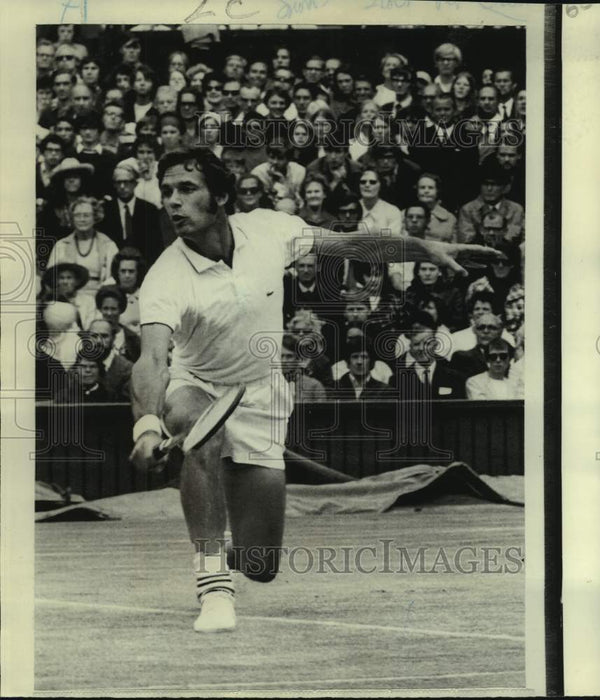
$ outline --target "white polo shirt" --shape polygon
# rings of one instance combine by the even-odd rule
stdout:
[[[238,213],[229,217],[235,245],[231,269],[223,261],[215,262],[190,249],[182,239],[178,239],[162,253],[146,275],[140,291],[140,324],[161,323],[173,329],[174,348],[171,369],[173,374],[182,369],[201,379],[220,384],[248,383],[270,375],[274,363],[279,361],[283,328],[283,274],[286,267],[311,249],[314,241],[314,232],[300,217],[258,208],[250,213]]]

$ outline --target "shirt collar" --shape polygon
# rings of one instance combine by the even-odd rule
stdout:
[[[298,282],[299,288],[302,292],[314,292],[316,288],[316,282],[315,282],[310,286],[306,286],[304,285],[300,282]]]
[[[178,237],[173,245],[174,245],[180,250],[190,263],[197,273],[201,273],[221,263],[224,265],[223,261],[214,261],[200,254],[187,245],[182,238]],[[247,240],[247,236],[243,230],[229,219],[235,246],[235,250],[234,254],[243,248]]]

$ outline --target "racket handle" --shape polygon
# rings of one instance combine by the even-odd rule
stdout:
[[[153,457],[158,461],[168,454],[170,450],[174,445],[175,441],[174,438],[169,438],[164,440],[158,445],[153,449]]]

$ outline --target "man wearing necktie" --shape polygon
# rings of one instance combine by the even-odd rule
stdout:
[[[417,400],[421,401],[459,399],[465,397],[465,381],[459,374],[451,369],[448,362],[438,355],[444,344],[444,339],[436,336],[437,324],[427,312],[415,312],[410,325],[410,330],[406,334],[409,340],[409,350],[399,357],[395,373],[389,384],[400,394],[399,398],[407,400]]]
[[[124,245],[136,247],[151,266],[165,247],[160,233],[159,212],[157,207],[151,203],[136,196],[135,192],[138,182],[139,174],[134,164],[129,161],[122,161],[114,169],[112,181],[116,197],[105,204],[105,217],[101,225],[102,230],[108,234],[121,249]]]
[[[514,96],[517,85],[514,81],[512,71],[506,69],[496,70],[494,77],[494,85],[498,93],[499,107],[499,113],[503,121],[510,118],[513,112]]]

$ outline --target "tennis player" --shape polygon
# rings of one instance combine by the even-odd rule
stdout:
[[[463,256],[486,261],[498,255],[493,249],[412,239],[354,238],[307,226],[300,217],[263,209],[227,216],[226,206],[234,196],[234,181],[218,158],[206,149],[168,153],[159,162],[158,175],[163,203],[179,238],[161,254],[146,276],[139,295],[142,353],[133,369],[132,382],[135,445],[130,459],[141,469],[157,468],[153,450],[161,441],[161,417],[171,435],[188,431],[208,404],[233,385],[246,385],[245,396],[218,434],[204,445],[186,453],[181,474],[181,500],[190,537],[195,547],[194,566],[200,613],[193,628],[201,633],[228,630],[235,628],[234,591],[223,543],[227,514],[232,533],[234,557],[230,564],[255,581],[270,582],[277,574],[283,534],[285,491],[283,445],[293,401],[285,381],[274,381],[272,357],[279,357],[282,332],[283,272],[295,259],[311,252],[386,262],[428,260],[464,272],[457,259]],[[174,346],[170,367],[168,361],[171,342]],[[265,353],[265,341],[274,351]]]

